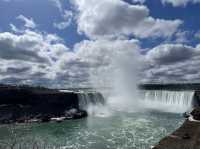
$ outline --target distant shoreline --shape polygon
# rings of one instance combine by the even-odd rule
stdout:
[[[139,89],[150,90],[178,90],[176,91],[181,90],[200,90],[200,83],[173,83],[175,84],[171,83],[164,83],[166,84],[159,83],[161,84],[157,83],[146,83],[142,84],[139,84],[138,87]]]

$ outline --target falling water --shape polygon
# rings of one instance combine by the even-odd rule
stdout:
[[[104,98],[103,94],[102,94],[98,92],[80,92],[78,93],[79,101],[79,107],[82,109],[87,110],[89,114],[94,115],[104,115],[108,115],[112,114],[113,109],[119,111],[136,112],[140,112],[148,110],[156,110],[165,112],[178,113],[182,113],[191,110],[193,105],[192,104],[194,93],[194,91],[178,91],[156,90],[146,90],[139,93],[137,93],[141,95],[129,96],[121,95],[112,96],[105,98]]]
[[[103,95],[97,92],[79,92],[78,94],[79,102],[79,106],[81,109],[85,109],[86,108],[90,105],[100,105],[98,104],[104,105],[105,103],[104,97],[102,96]]]
[[[78,95],[79,101],[79,105],[80,109],[82,109],[87,110],[87,111],[89,115],[93,115],[101,117],[105,117],[110,116],[111,113],[110,112],[107,106],[106,107],[106,103],[105,99],[101,93],[97,92],[79,92]]]
[[[194,91],[172,91],[154,90],[147,90],[149,91],[145,91],[143,100],[144,104],[144,107],[147,108],[159,110],[167,112],[173,112],[178,113],[187,111],[191,109],[192,107],[192,101],[194,93]]]

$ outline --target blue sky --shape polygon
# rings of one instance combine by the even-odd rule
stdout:
[[[59,10],[51,0],[47,0],[43,1],[39,0],[14,0],[11,2],[0,1],[0,12],[1,24],[0,28],[2,32],[6,31],[10,31],[10,26],[8,25],[12,22],[13,24],[20,25],[23,23],[16,19],[16,17],[22,14],[27,17],[33,18],[35,22],[37,22],[38,26],[38,30],[50,33],[57,34],[64,39],[69,47],[73,47],[74,44],[88,38],[86,36],[78,34],[77,31],[77,26],[74,20],[67,28],[63,30],[59,30],[54,27],[53,24],[54,21],[63,21]],[[189,4],[186,6],[174,7],[170,4],[163,5],[160,0],[149,0],[144,4],[150,9],[150,16],[155,18],[168,19],[180,19],[184,21],[184,24],[180,28],[180,30],[184,31],[188,31],[191,33],[187,36],[190,40],[194,35],[199,29],[200,23],[200,14],[199,16],[200,8],[200,4]],[[163,42],[163,40],[159,39],[153,41],[150,39],[145,39],[142,43],[146,48],[154,46],[160,42]],[[62,5],[63,9],[74,11],[73,7],[68,0],[61,0]],[[194,38],[188,44],[195,46],[198,42],[198,40]],[[130,0],[126,1],[133,4]]]
[[[27,17],[29,17],[33,18],[36,23],[37,21],[38,27],[37,29],[46,32],[50,33],[57,34],[63,38],[68,46],[72,46],[77,42],[81,41],[81,40],[85,37],[78,34],[77,33],[77,28],[75,22],[72,23],[69,27],[64,30],[59,30],[53,27],[53,22],[56,21],[62,21],[62,18],[58,8],[56,7],[54,3],[49,0],[42,1],[40,0],[13,0],[12,2],[8,2],[0,1],[0,8],[1,14],[0,12],[1,24],[1,31],[10,31],[10,27],[9,25],[11,22],[15,24],[20,26],[23,22],[16,20],[16,17],[22,14]],[[66,9],[66,10],[70,10],[71,6],[68,1],[65,1],[63,5]]]
[[[13,83],[11,82],[37,84],[43,82],[40,84],[51,84],[56,82],[60,85],[73,86],[74,84],[78,86],[91,84],[93,81],[93,73],[97,74],[101,76],[105,74],[106,77],[114,75],[103,71],[113,67],[113,53],[118,54],[122,49],[124,50],[123,57],[132,50],[132,57],[129,59],[140,65],[143,72],[141,81],[147,82],[158,81],[166,82],[169,81],[190,82],[199,81],[200,75],[197,71],[199,62],[198,58],[200,49],[199,40],[200,42],[200,1],[188,0],[103,0],[101,2],[97,0],[34,0],[0,0],[0,47],[1,52],[0,63],[5,66],[0,70],[0,81],[3,83]],[[43,63],[31,62],[27,60],[37,58],[44,59]],[[14,76],[14,72],[18,70],[25,79],[21,79],[20,76]],[[18,62],[22,65],[16,66],[13,64]],[[18,52],[18,57],[14,56],[16,51]],[[117,47],[112,51],[109,49],[113,47]],[[107,57],[112,57],[108,61]],[[103,64],[107,63],[108,67]],[[101,61],[96,60],[101,59]]]

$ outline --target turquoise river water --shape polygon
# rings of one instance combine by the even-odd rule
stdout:
[[[71,120],[60,123],[27,124],[9,125],[4,125],[0,126],[0,149],[67,149],[148,149],[155,144],[162,138],[173,132],[175,130],[182,124],[184,120],[181,114],[177,114],[160,112],[145,112],[141,113],[137,112],[132,113],[120,112],[115,112],[115,113],[107,117],[89,116],[88,118],[77,120]]]

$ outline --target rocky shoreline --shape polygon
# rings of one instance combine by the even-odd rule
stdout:
[[[151,148],[154,149],[200,149],[200,108],[195,108],[187,117],[185,121],[180,128],[179,128],[174,132],[170,135],[162,139],[158,144]]]
[[[11,124],[16,123],[14,124],[23,123],[41,123],[53,121],[56,122],[61,122],[65,120],[78,119],[82,118],[87,117],[87,112],[83,110],[73,108],[68,110],[66,110],[59,114],[55,112],[54,108],[50,108],[52,109],[52,112],[35,112],[23,114],[18,114],[19,113],[19,112],[27,110],[28,111],[27,107],[26,107],[19,105],[12,106],[8,105],[5,105],[0,107],[0,111],[1,115],[0,120],[0,124]],[[4,112],[2,112],[4,108],[5,109]],[[7,113],[2,115],[2,113],[5,113],[5,112]],[[16,113],[18,115],[16,117]],[[54,112],[56,113],[53,113]]]
[[[70,119],[77,119],[87,117],[87,112],[79,108],[79,103],[78,94],[74,92],[61,92],[55,89],[50,89],[38,87],[18,86],[0,85],[0,124],[23,123],[32,123],[36,122],[39,123],[53,121],[59,122]]]

